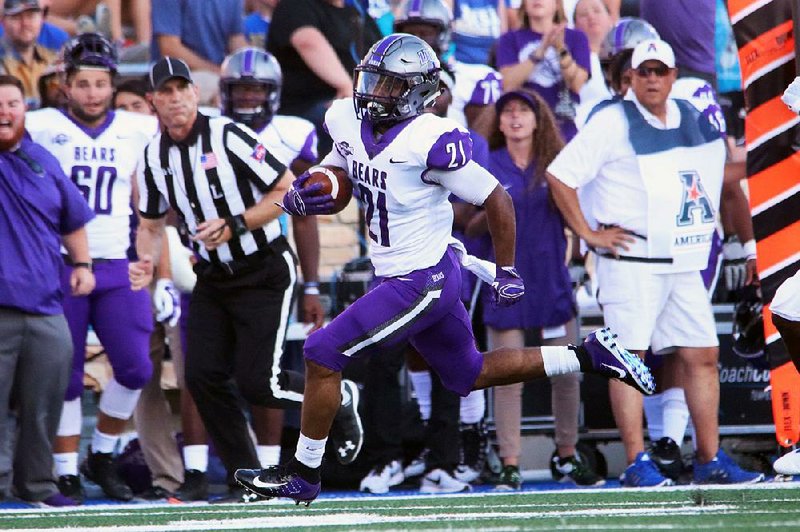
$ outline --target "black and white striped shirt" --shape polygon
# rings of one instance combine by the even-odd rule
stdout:
[[[191,235],[196,234],[198,225],[206,220],[238,215],[261,200],[279,180],[286,168],[265,149],[253,131],[224,117],[209,117],[199,113],[188,138],[175,143],[164,131],[155,136],[144,150],[144,160],[138,165],[139,209],[144,218],[161,218],[170,206],[178,213]],[[199,243],[192,243],[195,253],[206,260],[216,264],[239,260],[259,251],[266,251],[270,242],[281,235],[280,225],[276,219],[239,237],[235,237],[211,252]]]

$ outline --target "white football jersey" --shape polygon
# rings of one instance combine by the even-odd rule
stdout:
[[[334,149],[326,162],[338,154],[338,160],[348,171],[354,190],[364,212],[370,240],[370,254],[377,276],[398,276],[435,265],[445,253],[452,232],[453,212],[448,198],[450,193],[444,186],[425,180],[428,169],[455,170],[464,166],[471,160],[471,141],[468,131],[451,120],[427,113],[398,125],[388,131],[376,143],[367,122],[358,121],[351,99],[335,100],[326,115],[325,124],[333,140]]]
[[[299,117],[276,115],[265,128],[258,132],[259,138],[263,144],[272,155],[282,163],[288,167],[298,158],[313,164],[318,158],[316,129],[310,121]]]
[[[694,77],[678,78],[673,85],[672,89],[669,96],[674,99],[683,99],[688,101],[699,111],[724,135],[727,130],[724,115],[716,97],[713,89],[709,83],[702,79]]]
[[[458,122],[461,126],[468,127],[464,110],[467,105],[494,105],[502,93],[502,77],[500,73],[485,65],[463,63],[453,60],[450,64],[455,78],[455,87],[452,91],[452,102],[448,109],[447,117]]]
[[[90,256],[94,258],[119,259],[126,257],[126,252],[130,245],[130,227],[132,180],[137,162],[150,138],[157,132],[157,121],[155,117],[121,111],[110,112],[107,121],[95,128],[88,128],[76,122],[63,111],[51,108],[26,113],[26,128],[34,141],[42,145],[58,159],[64,172],[83,194],[96,216],[87,226]]]

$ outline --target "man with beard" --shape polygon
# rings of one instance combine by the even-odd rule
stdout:
[[[76,502],[59,494],[52,471],[52,444],[63,402],[61,398],[66,388],[71,349],[68,328],[63,316],[62,289],[74,296],[84,296],[92,291],[95,281],[92,273],[85,224],[94,216],[78,192],[68,181],[53,156],[24,136],[25,107],[21,81],[3,74],[0,78],[0,239],[3,251],[0,255],[0,376],[0,420],[7,420],[9,403],[16,405],[19,420],[17,444],[14,456],[13,485],[16,495],[22,499],[41,506],[71,506]],[[62,261],[59,250],[62,243],[76,267],[71,270],[65,288],[57,280]]]
[[[98,286],[90,297],[65,297],[64,306],[74,345],[74,362],[54,449],[55,465],[61,493],[81,501],[83,492],[78,472],[78,452],[82,419],[80,402],[83,389],[83,370],[87,330],[91,324],[106,352],[113,370],[113,377],[105,387],[99,406],[97,421],[87,459],[81,468],[84,475],[99,485],[108,497],[129,501],[134,494],[116,473],[113,455],[120,435],[133,412],[141,390],[151,376],[152,366],[149,356],[149,336],[152,329],[152,313],[147,291],[131,291],[127,278],[131,207],[132,178],[138,158],[156,127],[155,118],[110,109],[117,58],[113,46],[99,34],[86,33],[71,40],[63,49],[64,85],[68,105],[66,110],[43,109],[28,115],[27,128],[33,138],[54,154],[97,216],[87,227],[90,251]],[[66,285],[75,265],[66,259],[61,283]]]

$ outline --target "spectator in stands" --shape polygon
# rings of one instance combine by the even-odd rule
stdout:
[[[69,34],[64,30],[51,22],[49,22],[48,9],[52,0],[40,0],[40,4],[42,8],[45,21],[42,26],[37,42],[47,48],[55,50],[59,50],[64,43],[69,39]],[[4,32],[2,26],[0,26],[0,37]]]
[[[280,0],[252,0],[249,3],[253,5],[253,9],[251,13],[246,16],[244,20],[244,33],[245,37],[251,46],[262,49],[266,49],[266,38],[268,34],[273,12],[275,8]]]
[[[43,24],[43,10],[39,0],[5,0],[2,21],[5,34],[0,41],[0,66],[3,71],[20,79],[23,85],[25,98],[28,108],[35,109],[39,107],[41,99],[38,84],[39,78],[52,63],[56,62],[57,50],[37,43]]]
[[[158,9],[152,13],[153,43],[151,54],[153,59],[167,56],[183,60],[194,71],[210,71],[218,74],[223,60],[227,54],[246,46],[247,42],[244,36],[243,15],[243,0],[159,0]]]
[[[497,67],[503,77],[503,87],[505,91],[515,90],[523,86],[534,89],[543,97],[555,114],[563,137],[567,141],[573,137],[576,131],[575,120],[575,106],[579,101],[579,93],[588,79],[591,66],[589,45],[586,36],[581,32],[567,28],[561,0],[524,0],[522,7],[523,28],[519,30],[508,32],[497,40],[496,59]]]
[[[591,53],[591,61],[590,78],[580,91],[580,103],[576,108],[576,122],[578,126],[582,125],[592,108],[599,102],[612,96],[606,84],[598,53],[606,36],[613,26],[613,20],[606,4],[601,0],[578,0],[574,11],[575,27],[586,34],[589,42]]]
[[[85,225],[94,216],[79,191],[67,178],[54,157],[24,134],[25,112],[22,83],[12,76],[2,75],[0,79],[0,119],[11,123],[0,131],[0,157],[4,169],[0,179],[0,240],[3,244],[0,258],[0,376],[0,420],[7,421],[9,404],[12,399],[18,410],[19,430],[14,460],[13,485],[17,495],[24,500],[47,506],[73,506],[77,502],[60,494],[53,476],[52,444],[58,425],[70,371],[72,352],[71,336],[63,313],[60,274],[63,266],[60,249],[63,244],[75,267],[70,275],[68,286],[74,297],[87,296],[95,286]]]
[[[498,118],[496,128],[490,139],[491,152],[489,169],[513,196],[516,220],[526,230],[517,234],[516,263],[522,277],[536,289],[537,297],[510,308],[496,308],[489,303],[489,292],[484,291],[484,321],[487,325],[489,348],[525,346],[525,330],[536,330],[541,346],[577,341],[576,314],[570,277],[566,267],[566,240],[563,220],[550,199],[544,171],[564,145],[551,111],[541,96],[528,88],[505,93],[496,104]],[[598,486],[605,482],[576,458],[576,450],[580,401],[580,381],[578,375],[563,375],[551,378],[553,414],[556,422],[555,437],[558,452],[553,465],[570,481],[581,486]],[[522,385],[507,385],[494,387],[494,412],[501,458],[504,466],[497,489],[519,490],[521,482],[518,465],[521,449],[521,407]],[[467,232],[471,234],[486,232],[488,228],[485,217],[472,222]]]
[[[465,63],[483,65],[488,64],[490,52],[499,36],[507,31],[506,0],[444,0],[454,14],[453,33],[454,55],[456,60]]]
[[[267,39],[267,48],[276,58],[282,67],[284,78],[284,89],[281,96],[281,109],[284,114],[299,116],[311,121],[317,129],[320,153],[327,153],[331,147],[330,137],[323,129],[324,114],[333,99],[351,96],[353,87],[351,74],[358,60],[381,35],[372,17],[365,16],[352,5],[346,5],[345,0],[293,0],[279,3],[274,12],[271,30]]]
[[[715,42],[716,0],[676,0],[668,2],[661,0],[641,0],[640,5],[640,17],[653,25],[663,40],[669,43],[674,50],[679,77],[696,77],[706,81],[716,90]]]
[[[577,17],[576,10],[577,6],[580,2],[580,0],[563,0],[564,10],[568,21],[569,27],[577,27]],[[613,22],[615,22],[619,19],[622,0],[602,0],[602,2],[605,6]]]
[[[93,31],[99,32],[118,45],[141,44],[149,46],[152,35],[151,16],[151,0],[44,0],[43,7],[48,8],[52,23],[72,36],[82,32]],[[162,6],[160,1],[158,7]]]

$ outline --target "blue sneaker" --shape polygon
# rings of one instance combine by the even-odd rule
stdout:
[[[310,483],[284,466],[272,466],[262,469],[238,469],[233,476],[240,485],[259,496],[268,499],[278,497],[293,499],[299,505],[302,501],[307,507],[319,495],[321,488],[321,482]]]
[[[715,457],[710,462],[703,464],[696,462],[693,465],[693,483],[698,484],[747,484],[760,482],[764,480],[764,474],[755,472],[747,471],[738,466],[721,448]]]
[[[640,452],[633,463],[626,468],[619,480],[624,487],[653,487],[668,486],[673,484],[672,480],[663,476],[659,469],[646,452]]]
[[[581,361],[581,371],[599,374],[607,378],[617,379],[633,387],[647,395],[653,394],[655,390],[655,381],[649,369],[639,357],[629,352],[615,341],[617,335],[612,332],[610,328],[602,328],[594,331],[587,336],[582,345],[590,361]]]

